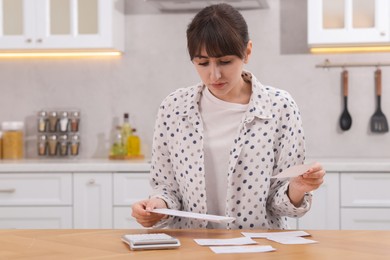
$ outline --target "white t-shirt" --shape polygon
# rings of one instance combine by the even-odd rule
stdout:
[[[240,123],[249,104],[240,104],[227,102],[216,98],[205,86],[200,103],[200,111],[203,122],[204,130],[204,152],[205,174],[208,214],[212,214],[225,216],[227,187],[227,178],[229,159],[229,154],[234,138],[237,134]],[[208,227],[217,228],[225,228],[224,224],[209,223]]]

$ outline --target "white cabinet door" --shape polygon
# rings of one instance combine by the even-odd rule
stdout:
[[[114,173],[114,206],[131,206],[135,202],[142,200],[147,199],[151,192],[151,187],[149,183],[149,173],[130,173],[126,174],[122,173]]]
[[[369,207],[373,208],[378,207],[385,207],[390,208],[390,173],[341,173],[341,207]]]
[[[130,206],[126,206],[128,207],[114,207],[114,229],[140,229],[145,228],[137,222],[131,215],[132,211]]]
[[[0,18],[3,17],[0,21],[0,49],[7,50],[14,50],[18,49],[22,50],[65,49],[75,49],[79,50],[90,49],[98,49],[100,50],[111,49],[123,50],[123,31],[124,27],[123,4],[123,0],[9,0],[0,0]]]
[[[340,217],[340,203],[339,205],[340,196],[339,173],[327,173],[325,177],[324,182],[320,187],[320,188],[314,191],[313,194],[312,206],[309,212],[298,220],[298,225],[299,229],[340,229],[339,219]]]
[[[142,228],[131,215],[131,205],[135,202],[142,200],[147,199],[151,192],[151,187],[149,183],[149,173],[115,173],[114,176],[114,228],[118,229],[129,228]]]
[[[112,174],[108,173],[74,173],[74,228],[92,228],[90,229],[99,228],[112,228]]]
[[[48,205],[52,206],[67,205],[72,205],[72,177],[71,173],[64,173],[52,174],[44,173],[40,174],[36,173],[14,173],[10,174],[0,174],[0,206],[27,206]]]
[[[390,208],[341,208],[341,229],[346,230],[390,230]]]
[[[390,24],[389,11],[390,5],[388,0],[308,0],[308,44],[313,47],[318,46],[331,45],[343,45],[386,43],[390,43]]]
[[[69,205],[69,207],[0,207],[0,229],[67,229],[72,229],[72,209]]]

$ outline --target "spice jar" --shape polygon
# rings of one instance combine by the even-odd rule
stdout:
[[[59,139],[60,139],[59,142],[59,147],[60,145],[59,151],[60,149],[60,155],[62,156],[66,156],[68,153],[68,135],[66,134],[62,135],[61,135]]]
[[[56,132],[57,128],[58,121],[57,112],[55,111],[53,111],[49,113],[48,122],[49,120],[49,131],[52,132]]]
[[[2,124],[3,136],[3,146],[3,158],[6,159],[19,159],[23,158],[24,154],[24,148],[23,133],[24,123],[22,122],[3,122]]]
[[[70,119],[70,127],[72,132],[77,132],[79,131],[80,117],[80,112],[78,111],[74,111],[72,114],[71,118]]]
[[[49,136],[48,144],[49,150],[49,155],[53,156],[56,155],[57,155],[57,149],[58,145],[56,144],[58,144],[57,139],[57,135],[54,134]]]
[[[76,134],[72,136],[70,145],[71,147],[71,155],[74,156],[75,156],[79,154],[80,138],[78,134]]]
[[[68,112],[65,111],[61,113],[61,116],[59,120],[59,128],[61,132],[67,132],[68,128],[69,120],[68,116]]]
[[[47,144],[48,146],[47,136],[45,135],[40,135],[38,138],[38,155],[41,156],[45,156],[47,153]]]
[[[38,132],[45,132],[47,129],[47,121],[48,117],[47,116],[47,112],[45,111],[40,111],[38,114]]]

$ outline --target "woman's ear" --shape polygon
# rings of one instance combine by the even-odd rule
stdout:
[[[252,51],[252,42],[250,39],[247,45],[246,51],[246,55],[244,59],[244,62],[245,64],[249,62],[249,59],[251,55]]]

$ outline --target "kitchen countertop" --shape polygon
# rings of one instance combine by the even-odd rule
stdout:
[[[119,160],[97,159],[26,159],[22,160],[0,160],[0,173],[19,172],[148,172],[150,169],[150,164],[149,160]]]
[[[0,160],[0,173],[21,172],[148,172],[150,169],[150,160],[124,160],[92,159],[25,159],[23,160]],[[305,163],[319,162],[322,164],[328,173],[337,172],[390,172],[390,159],[386,158],[380,158],[376,159],[372,158],[367,159],[363,158],[308,158]]]

